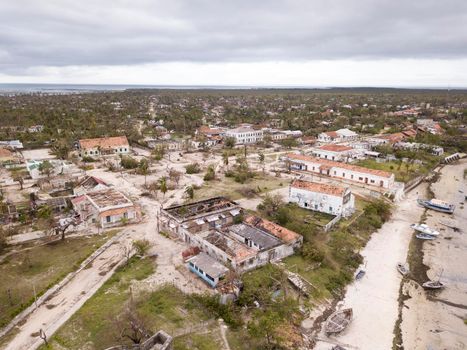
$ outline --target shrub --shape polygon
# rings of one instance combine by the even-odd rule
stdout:
[[[200,167],[198,163],[192,163],[185,166],[186,172],[188,174],[195,174],[200,172],[201,171]]]
[[[121,158],[120,165],[125,169],[134,169],[138,167],[139,166],[139,162],[135,159],[129,156],[124,156]]]

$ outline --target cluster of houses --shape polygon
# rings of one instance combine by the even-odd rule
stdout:
[[[247,213],[235,202],[223,197],[215,197],[193,203],[169,207],[162,210],[159,219],[159,229],[197,249],[192,251],[199,254],[187,258],[187,262],[190,270],[202,278],[205,282],[214,287],[222,280],[229,269],[242,272],[276,261],[293,254],[295,249],[301,246],[303,240],[302,236],[275,223]]]

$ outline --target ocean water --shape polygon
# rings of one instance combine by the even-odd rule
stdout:
[[[122,91],[130,89],[251,89],[256,87],[246,86],[194,86],[160,85],[123,85],[114,84],[116,85],[94,84],[28,84],[0,83],[0,94],[38,93],[64,94],[68,93],[91,92],[116,91]]]

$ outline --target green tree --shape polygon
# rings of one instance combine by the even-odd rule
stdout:
[[[235,146],[236,142],[236,139],[233,137],[226,137],[224,140],[224,146],[227,148],[231,149]]]
[[[138,172],[140,175],[144,175],[145,182],[144,184],[146,187],[147,181],[147,175],[149,175],[150,174],[149,163],[147,159],[144,158],[140,160],[138,167]]]
[[[38,170],[39,170],[41,174],[45,175],[49,178],[52,173],[53,169],[53,166],[47,159],[39,164]]]
[[[163,194],[164,198],[165,196],[165,195],[168,190],[167,183],[167,178],[165,177],[163,177],[159,179],[159,189]]]
[[[189,199],[193,199],[194,197],[194,190],[193,186],[187,186],[184,191],[187,196]]]
[[[260,163],[262,167],[262,171],[264,175],[265,172],[265,156],[261,151],[258,155],[258,158]]]
[[[206,173],[204,177],[204,181],[210,181],[215,179],[215,173],[214,166],[212,165],[210,165],[207,169]]]

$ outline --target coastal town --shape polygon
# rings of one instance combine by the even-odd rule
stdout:
[[[467,345],[466,261],[467,189],[467,96],[465,91],[403,91],[334,89],[324,90],[133,90],[100,92],[4,93],[0,96],[0,261],[0,350],[52,349],[335,349],[464,349]]]

